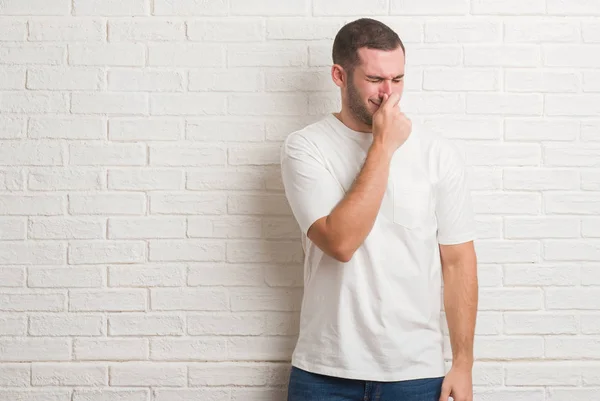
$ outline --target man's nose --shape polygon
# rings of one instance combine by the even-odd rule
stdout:
[[[390,80],[383,80],[381,84],[380,90],[380,94],[382,95],[384,94],[391,95],[392,91],[392,85]]]

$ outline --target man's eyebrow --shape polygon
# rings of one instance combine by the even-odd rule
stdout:
[[[385,78],[377,76],[370,75],[366,75],[367,78],[372,79],[385,79]],[[400,79],[404,77],[404,74],[401,74],[397,76],[392,79]]]

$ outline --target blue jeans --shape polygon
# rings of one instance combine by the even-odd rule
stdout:
[[[344,379],[312,373],[292,366],[289,381],[287,401],[439,401],[441,393],[441,388],[444,377],[428,378],[391,382],[382,382]]]

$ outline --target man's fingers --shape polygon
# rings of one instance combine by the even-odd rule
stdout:
[[[451,394],[451,387],[448,385],[443,384],[442,387],[441,395],[439,401],[448,401],[449,398]]]
[[[396,107],[399,102],[400,98],[400,94],[396,92],[393,92],[389,97],[387,102],[385,103],[391,105],[388,107]]]

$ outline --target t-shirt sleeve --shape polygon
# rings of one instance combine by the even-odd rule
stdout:
[[[302,137],[293,134],[284,141],[281,151],[281,173],[286,197],[294,215],[302,231],[306,234],[311,225],[320,218],[328,215],[343,198],[345,193],[342,187],[323,163],[315,147]]]
[[[436,213],[438,224],[438,243],[442,245],[452,245],[471,241],[476,239],[476,227],[469,185],[468,184],[467,173],[464,161],[453,144],[445,143],[440,153],[439,168],[441,177],[436,187]]]

